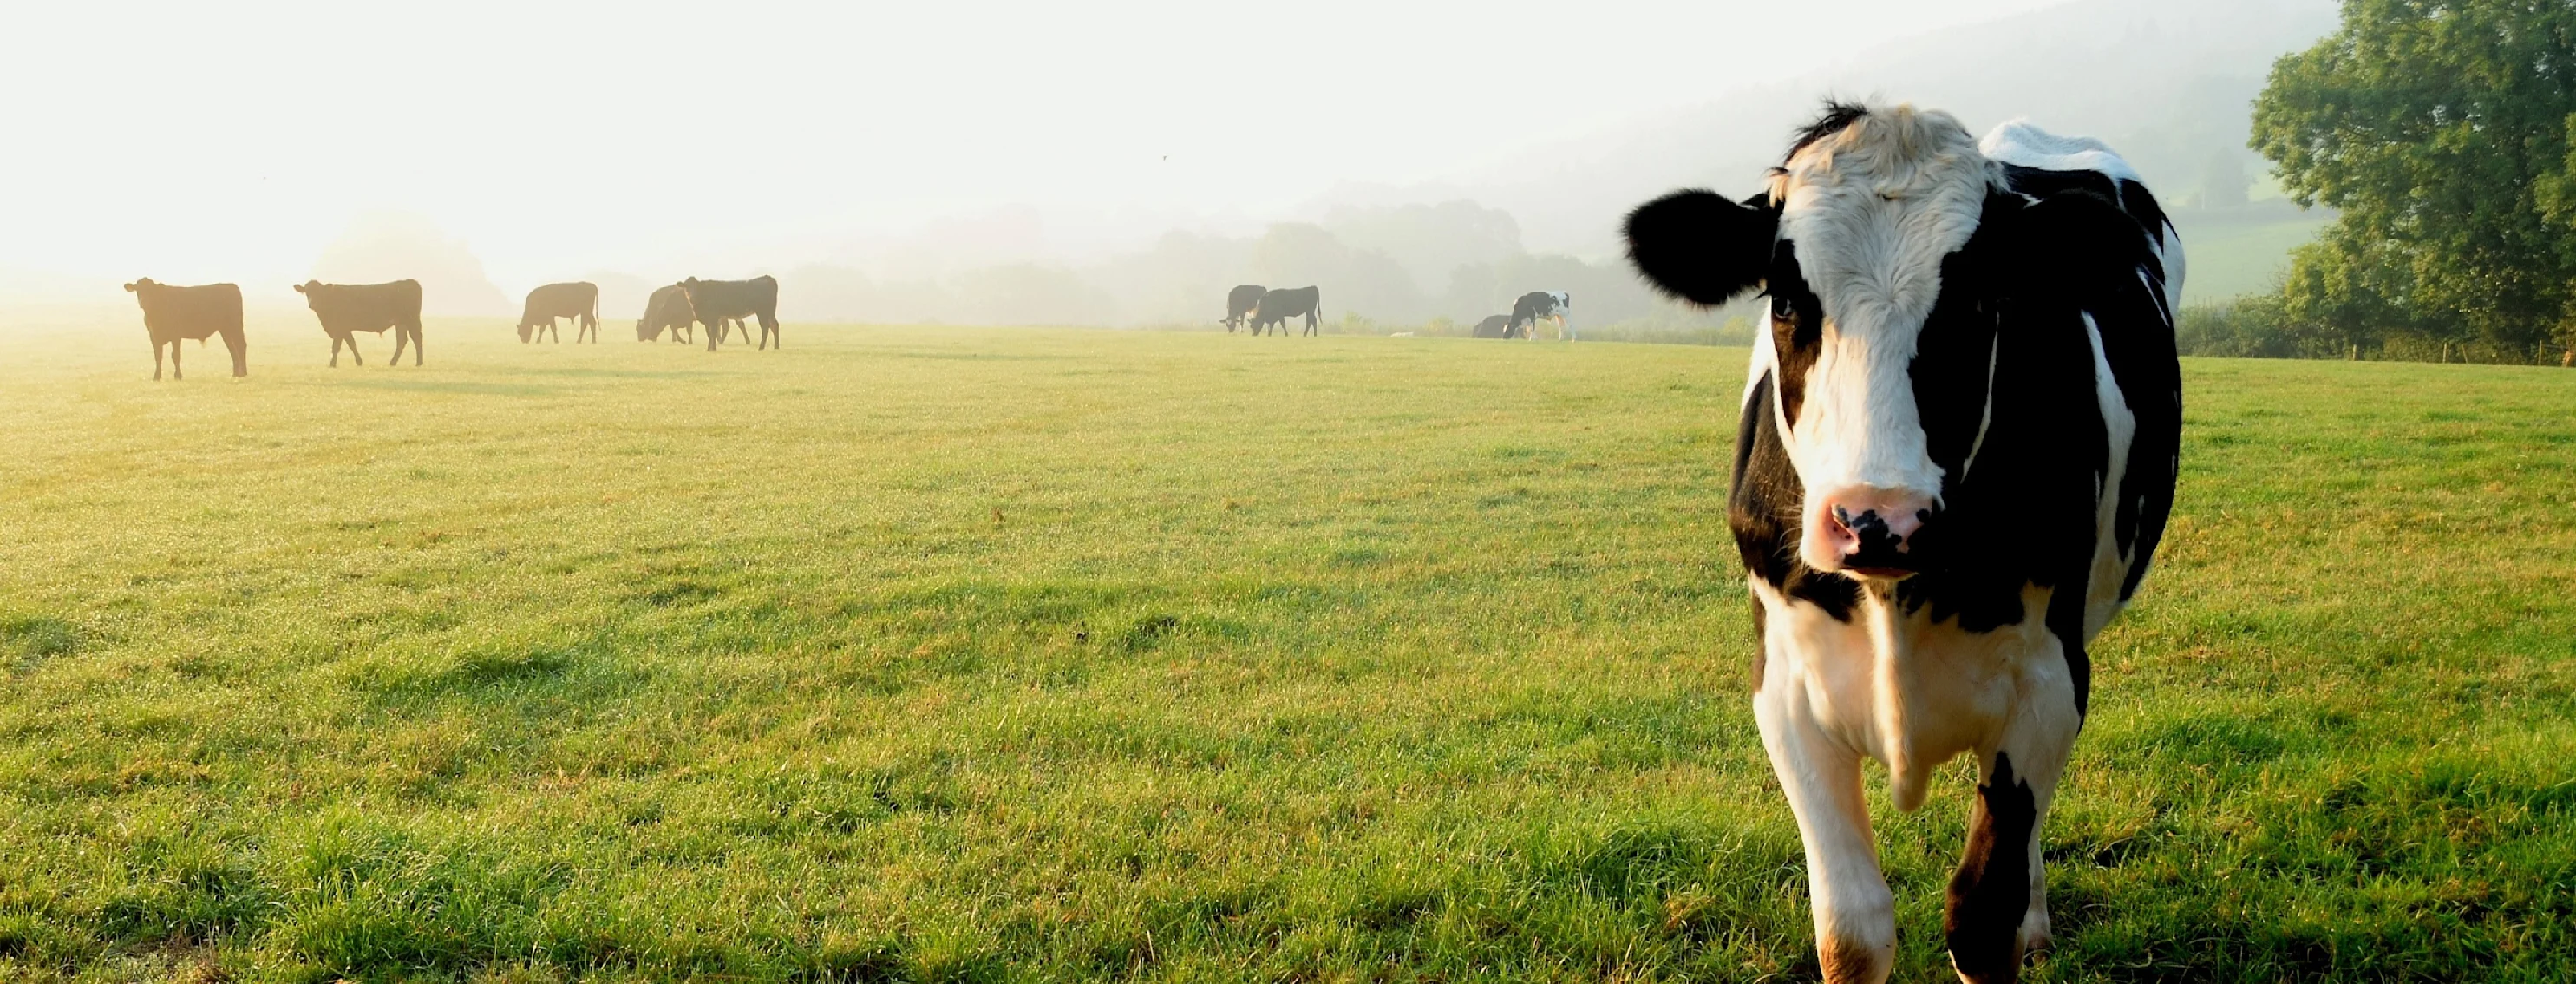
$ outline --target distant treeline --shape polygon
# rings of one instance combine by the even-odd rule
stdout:
[[[2576,361],[2565,342],[2494,341],[2461,330],[2449,334],[2412,328],[2389,329],[2364,322],[2334,322],[2296,317],[2282,294],[2253,295],[2226,303],[2187,307],[2177,323],[2177,341],[2181,354],[2201,356],[2445,362],[2521,365],[2567,365]]]

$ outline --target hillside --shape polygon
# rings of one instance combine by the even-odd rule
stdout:
[[[1721,94],[1692,109],[1622,122],[1583,139],[1532,148],[1458,177],[1450,185],[1517,218],[1530,249],[1605,258],[1617,254],[1616,223],[1628,207],[1676,186],[1707,186],[1747,194],[1785,147],[1785,135],[1829,95],[1899,100],[1950,110],[1975,132],[2023,116],[2055,131],[2098,136],[2122,151],[2176,209],[2233,207],[2266,166],[2245,147],[2250,107],[2273,60],[2329,33],[2336,21],[2332,0],[2192,0],[2144,5],[2118,0],[2084,0],[1988,24],[1939,32],[1854,56],[1848,63],[1776,85]]]

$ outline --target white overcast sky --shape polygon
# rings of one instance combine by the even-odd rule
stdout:
[[[2058,0],[1857,0],[1853,2],[1585,3],[994,3],[914,2],[857,4],[181,4],[34,3],[12,9],[0,78],[9,132],[0,152],[0,269],[180,282],[304,275],[323,246],[363,213],[415,211],[465,241],[504,282],[687,263],[778,266],[940,218],[1033,204],[1055,223],[1173,223],[1194,214],[1268,218],[1342,181],[1404,183],[1439,179],[1526,146],[1593,131],[1628,115],[1707,100],[1739,86],[1812,72],[1904,35],[2053,5]]]

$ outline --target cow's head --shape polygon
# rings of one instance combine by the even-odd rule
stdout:
[[[1626,223],[1632,261],[1642,274],[1672,295],[1703,305],[1721,304],[1759,286],[1770,303],[1751,369],[1754,381],[1771,378],[1769,412],[1804,490],[1800,558],[1810,567],[1862,577],[1900,577],[1923,568],[1914,534],[1941,511],[1944,469],[1931,450],[1959,445],[1955,415],[1943,413],[1928,429],[1914,377],[1926,326],[1941,295],[1945,259],[1965,246],[1980,224],[1990,192],[2001,189],[2001,167],[1983,156],[1966,130],[1945,112],[1836,105],[1802,132],[1765,191],[1737,203],[1705,190],[1678,192],[1637,208]]]
[[[294,290],[307,296],[308,302],[308,307],[318,311],[322,300],[321,296],[323,284],[317,280],[309,280],[302,284],[294,285]]]
[[[159,286],[149,278],[140,278],[136,281],[123,284],[125,291],[136,293],[138,297],[138,303],[142,302],[144,293],[147,289]]]

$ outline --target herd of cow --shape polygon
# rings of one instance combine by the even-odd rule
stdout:
[[[636,328],[639,341],[657,341],[667,333],[675,341],[693,344],[692,324],[706,325],[709,351],[715,351],[732,331],[746,331],[746,318],[759,325],[758,348],[783,345],[776,316],[777,281],[766,275],[743,281],[684,280],[654,291]],[[143,278],[123,286],[136,295],[155,354],[155,380],[160,379],[165,346],[173,379],[182,378],[180,341],[222,337],[230,353],[235,377],[248,375],[242,294],[234,283],[174,287]],[[421,314],[422,292],[418,281],[408,279],[378,284],[327,284],[312,280],[296,286],[332,343],[330,366],[336,366],[343,345],[359,365],[363,365],[353,334],[394,332],[396,364],[408,346],[418,366],[424,362]],[[570,320],[576,325],[576,340],[598,341],[598,288],[592,283],[547,283],[529,292],[516,332],[523,344],[543,335],[560,342],[559,321]]]
[[[1883,983],[1894,965],[1897,908],[1882,872],[1863,784],[1863,760],[1883,762],[1892,805],[1915,810],[1944,762],[1967,756],[1977,775],[1965,854],[1950,882],[1943,928],[1954,969],[1965,982],[2009,981],[2050,934],[2040,831],[2087,713],[2093,677],[2085,646],[2138,590],[2160,540],[2176,489],[2183,401],[2173,326],[2185,272],[2180,237],[2134,169],[2104,144],[2011,122],[1978,141],[1950,115],[1910,107],[1830,104],[1749,198],[1683,190],[1640,206],[1625,221],[1630,260],[1641,275],[1675,298],[1708,307],[1757,292],[1768,301],[1743,391],[1727,512],[1753,598],[1755,721],[1802,835],[1822,977],[1836,984]],[[655,293],[638,338],[705,325],[711,350],[731,323],[756,316],[765,348],[776,340],[774,280],[682,282]],[[397,347],[420,344],[418,283],[299,286],[337,349],[351,332],[397,329]],[[158,346],[221,333],[244,372],[240,292],[233,286],[171,287],[133,283]],[[1299,316],[1317,333],[1317,288],[1233,290],[1224,324],[1261,334]],[[565,283],[531,293],[521,338],[569,314],[596,337],[596,288]],[[1477,327],[1478,336],[1527,338],[1539,320],[1555,320],[1567,340],[1565,293],[1536,291]]]
[[[1255,284],[1236,285],[1228,294],[1226,318],[1222,322],[1230,334],[1248,325],[1255,337],[1272,328],[1284,337],[1288,319],[1303,317],[1305,335],[1316,335],[1321,317],[1318,287],[1267,289]],[[1563,291],[1534,291],[1517,298],[1512,314],[1487,317],[1474,326],[1474,338],[1530,339],[1538,321],[1553,321],[1562,340],[1571,341],[1575,338],[1566,321],[1570,311],[1570,296]]]
[[[759,325],[758,349],[783,345],[776,315],[778,284],[772,276],[739,281],[685,280],[654,290],[636,327],[637,340],[694,343],[693,326],[704,325],[709,352],[738,330],[748,336],[746,318]],[[235,377],[248,375],[242,295],[235,283],[175,287],[144,278],[123,286],[136,295],[155,353],[155,380],[160,380],[165,347],[172,378],[182,378],[179,342],[222,337],[231,353]],[[396,365],[407,347],[423,365],[420,283],[409,279],[377,284],[326,284],[315,280],[296,285],[332,343],[330,365],[335,367],[344,345],[356,364],[363,365],[353,334],[394,332]],[[523,344],[543,337],[560,342],[560,322],[571,321],[576,328],[575,342],[598,341],[598,287],[588,281],[546,284],[529,292],[516,332]],[[1255,336],[1272,329],[1285,336],[1289,319],[1302,318],[1306,335],[1318,334],[1321,317],[1318,287],[1270,289],[1242,284],[1229,293],[1226,325],[1229,333],[1248,325]],[[1520,296],[1512,314],[1488,317],[1475,328],[1475,337],[1530,338],[1538,321],[1554,321],[1561,339],[1574,340],[1566,321],[1571,302],[1567,293],[1539,291]]]

